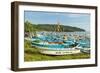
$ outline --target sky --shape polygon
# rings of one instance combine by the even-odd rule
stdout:
[[[61,12],[46,12],[32,11],[24,11],[24,17],[25,19],[23,20],[28,21],[34,24],[57,24],[58,20],[59,21],[61,25],[71,26],[81,28],[87,31],[90,31],[90,14],[82,13],[75,13]]]

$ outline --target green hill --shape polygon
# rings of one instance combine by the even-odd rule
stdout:
[[[24,27],[25,32],[29,31],[28,32],[41,31],[55,31],[55,30],[57,26],[57,24],[33,24],[27,21],[25,23],[25,29]],[[65,32],[69,32],[82,31],[86,31],[83,29],[79,28],[70,26],[60,25],[62,30]]]

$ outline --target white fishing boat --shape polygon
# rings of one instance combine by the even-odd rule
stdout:
[[[76,47],[69,47],[69,45],[67,44],[52,44],[54,43],[50,44],[48,42],[42,43],[44,42],[38,43],[34,43],[34,41],[32,46],[34,46],[38,49],[40,53],[44,54],[53,55],[61,55],[74,54],[80,53],[80,49],[76,49]]]
[[[45,49],[40,48],[39,52],[43,54],[54,55],[61,55],[74,54],[80,53],[80,50],[79,49],[75,49],[69,48],[71,49],[65,48],[62,50],[54,50],[43,48]]]

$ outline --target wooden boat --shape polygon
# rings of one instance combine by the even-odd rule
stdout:
[[[45,42],[45,44],[43,43],[33,43],[32,47],[33,46],[34,46],[38,49],[40,53],[50,55],[63,55],[72,54],[76,54],[81,52],[80,49],[76,49],[76,47],[71,47],[73,48],[67,47],[69,48],[65,47],[63,47],[59,48],[61,47],[59,46],[63,44],[53,44],[55,43],[51,44]],[[65,46],[64,43],[63,45]],[[51,46],[53,47],[50,47]],[[58,47],[55,47],[56,46]]]
[[[73,48],[65,48],[62,50],[56,50],[45,48],[41,48],[37,47],[39,48],[39,52],[43,54],[52,55],[63,55],[72,54],[76,54],[81,52],[80,49],[75,49],[75,47]]]
[[[50,44],[63,44],[65,42],[47,42]]]

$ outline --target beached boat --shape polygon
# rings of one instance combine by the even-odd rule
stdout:
[[[90,48],[89,44],[85,43],[80,43],[82,44],[78,44],[76,47],[78,50],[79,48],[81,52],[86,53],[90,53]]]
[[[39,52],[43,54],[54,55],[61,55],[74,54],[80,53],[80,50],[78,49],[73,48],[75,49],[70,48],[68,49],[69,48],[65,48],[62,50],[50,50],[52,49],[44,48],[45,49],[40,48]]]
[[[70,46],[67,44],[53,44],[55,43],[51,44],[44,42],[46,43],[37,43],[33,42],[32,45],[33,46],[37,48],[38,50],[39,48],[39,52],[43,54],[54,55],[61,55],[74,54],[80,53],[80,49],[76,49],[76,47],[70,47],[71,45]]]

